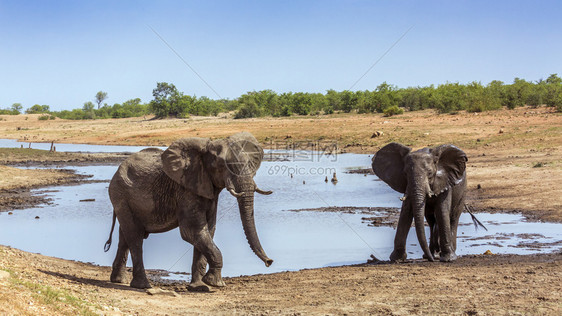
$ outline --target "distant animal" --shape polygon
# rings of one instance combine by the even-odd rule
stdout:
[[[337,177],[335,172],[334,171],[333,176],[331,180],[332,183],[336,184],[338,181]]]
[[[143,262],[143,240],[153,233],[160,233],[179,227],[181,238],[194,246],[191,280],[188,289],[192,291],[209,291],[209,286],[225,287],[221,274],[223,263],[221,252],[213,241],[216,225],[218,196],[225,187],[237,199],[244,231],[251,248],[258,257],[269,267],[273,262],[263,250],[258,237],[254,220],[254,192],[267,195],[273,192],[260,190],[253,179],[261,163],[264,154],[262,148],[251,133],[241,132],[224,139],[211,140],[207,138],[183,138],[174,142],[164,151],[154,148],[146,149],[132,155],[120,165],[109,185],[109,194],[114,210],[110,236],[105,246],[105,251],[110,249],[116,217],[119,222],[119,243],[110,278],[111,282],[121,283],[125,280],[127,256],[130,250],[133,266],[133,276],[130,286],[137,288],[147,288],[151,287],[145,273]]]
[[[405,194],[403,201],[394,242],[394,249],[389,258],[393,261],[406,259],[406,240],[413,218],[415,223],[416,234],[425,258],[431,261],[439,254],[439,261],[452,261],[456,259],[456,240],[459,218],[465,206],[464,202],[466,189],[466,168],[467,156],[462,150],[452,145],[443,145],[432,148],[425,148],[412,152],[411,148],[397,143],[390,143],[378,151],[372,160],[372,167],[375,174],[392,188],[397,191]],[[428,248],[424,226],[424,214],[428,222],[430,229],[430,244]]]

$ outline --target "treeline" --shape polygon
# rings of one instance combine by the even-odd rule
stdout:
[[[505,84],[500,81],[493,81],[486,85],[476,82],[463,85],[458,83],[448,83],[437,86],[400,88],[384,83],[380,84],[374,91],[347,91],[337,92],[329,89],[326,94],[314,93],[286,93],[278,94],[270,90],[251,92],[243,95],[236,100],[238,110],[235,117],[239,118],[269,116],[288,116],[294,114],[303,115],[316,114],[330,114],[335,112],[382,113],[389,115],[400,114],[403,108],[412,111],[427,109],[435,109],[441,113],[446,113],[464,110],[471,112],[478,112],[498,109],[504,106],[510,109],[526,105],[538,106],[543,105],[555,107],[562,112],[562,79],[554,74],[545,79],[535,82],[531,82],[516,78],[512,84]]]
[[[151,114],[147,104],[141,103],[140,97],[123,102],[122,104],[116,103],[112,106],[105,104],[101,107],[96,109],[94,103],[90,102],[86,102],[81,109],[67,110],[56,112],[50,112],[51,115],[64,119],[76,120],[87,119],[95,119],[118,118],[136,117]]]
[[[447,83],[436,86],[399,88],[384,82],[371,91],[341,91],[329,90],[325,93],[288,92],[279,94],[271,90],[266,90],[249,92],[233,100],[226,99],[214,100],[204,96],[200,97],[187,95],[181,92],[172,84],[160,82],[153,91],[153,100],[144,105],[138,97],[115,105],[101,104],[107,97],[107,93],[101,91],[96,94],[97,109],[93,102],[88,101],[79,109],[58,111],[50,111],[49,105],[35,105],[25,111],[27,113],[45,113],[39,119],[59,118],[76,120],[83,119],[135,117],[152,114],[159,118],[168,117],[187,117],[191,115],[206,116],[235,111],[234,118],[245,118],[269,116],[314,115],[331,114],[335,112],[384,113],[388,116],[402,113],[404,109],[411,111],[427,109],[435,109],[442,114],[464,110],[471,112],[478,112],[498,109],[504,106],[510,109],[526,105],[536,106],[543,105],[554,107],[562,113],[562,79],[556,74],[552,74],[546,79],[533,82],[517,78],[509,85],[499,81],[493,81],[486,85],[476,82],[467,84]],[[0,109],[0,114],[21,114],[22,104],[16,103],[7,109]]]
[[[24,112],[27,114],[45,114],[38,119],[53,119],[57,117],[64,119],[75,120],[95,119],[116,118],[136,117],[151,114],[148,104],[142,104],[141,99],[137,98],[126,101],[121,104],[117,103],[113,105],[104,104],[102,107],[96,108],[93,102],[85,102],[82,108],[70,110],[55,111],[51,111],[49,105],[40,105],[36,104],[29,108]],[[22,109],[21,104],[16,103],[9,109],[0,109],[0,114],[9,115],[16,115],[21,114]]]

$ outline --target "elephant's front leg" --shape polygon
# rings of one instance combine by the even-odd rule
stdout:
[[[189,285],[188,290],[193,291],[201,291],[205,292],[210,290],[208,286],[203,281],[205,274],[207,270],[207,260],[203,253],[199,251],[196,247],[194,247],[193,260],[191,271],[192,272],[190,287]],[[216,200],[207,213],[207,225],[211,238],[214,238],[214,236],[216,225],[217,204]]]
[[[457,259],[453,245],[451,225],[450,219],[451,213],[451,203],[452,201],[451,194],[444,194],[439,196],[435,211],[435,214],[437,221],[439,235],[440,257],[440,261],[445,262],[453,261]]]
[[[191,243],[194,247],[194,252],[192,268],[192,278],[188,289],[194,291],[209,291],[208,285],[219,287],[225,286],[221,274],[223,264],[222,255],[220,251],[213,241],[216,219],[216,204],[213,208],[209,208],[214,215],[212,221],[207,222],[207,212],[191,211],[183,212],[186,213],[179,221],[180,231],[182,238]],[[207,261],[209,265],[209,270],[205,275]],[[207,205],[208,207],[213,205]]]
[[[410,202],[409,198],[403,201],[394,241],[394,249],[390,256],[390,261],[398,261],[407,259],[406,248],[406,244],[407,236],[411,226],[413,218],[412,210],[410,206]]]
[[[430,243],[429,247],[430,251],[434,258],[438,257],[439,252],[438,225],[437,225],[435,216],[432,209],[430,213],[429,211],[428,213],[426,209],[426,219],[428,224],[430,228]],[[423,258],[428,259],[424,253]]]
[[[204,270],[204,259],[200,258],[204,256],[209,265],[209,269],[202,279],[202,281],[206,284],[217,287],[224,287],[226,283],[222,280],[221,271],[223,266],[222,255],[219,249],[215,244],[207,227],[194,235],[193,243],[194,247],[200,254],[194,254],[194,259],[197,259],[193,262],[196,266],[195,271],[199,276]],[[193,279],[191,283],[198,283],[198,279]]]

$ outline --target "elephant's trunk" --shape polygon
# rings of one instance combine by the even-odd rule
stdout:
[[[433,255],[429,249],[425,233],[424,221],[424,217],[426,200],[426,193],[421,189],[418,188],[414,189],[414,193],[410,195],[412,200],[412,204],[416,234],[420,245],[425,255],[429,261],[434,261]]]
[[[252,250],[265,264],[268,268],[273,262],[273,259],[268,258],[260,243],[257,233],[254,218],[254,189],[250,190],[245,190],[242,196],[238,198],[238,202],[244,231],[249,244]]]

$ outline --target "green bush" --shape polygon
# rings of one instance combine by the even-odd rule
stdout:
[[[55,118],[55,116],[51,115],[42,115],[38,117],[38,120],[54,120]]]
[[[258,117],[262,116],[260,109],[259,109],[255,103],[251,103],[249,104],[245,104],[239,108],[234,117],[236,119]]]
[[[393,105],[383,110],[383,111],[385,117],[389,117],[395,115],[403,114],[403,109],[395,105]]]

